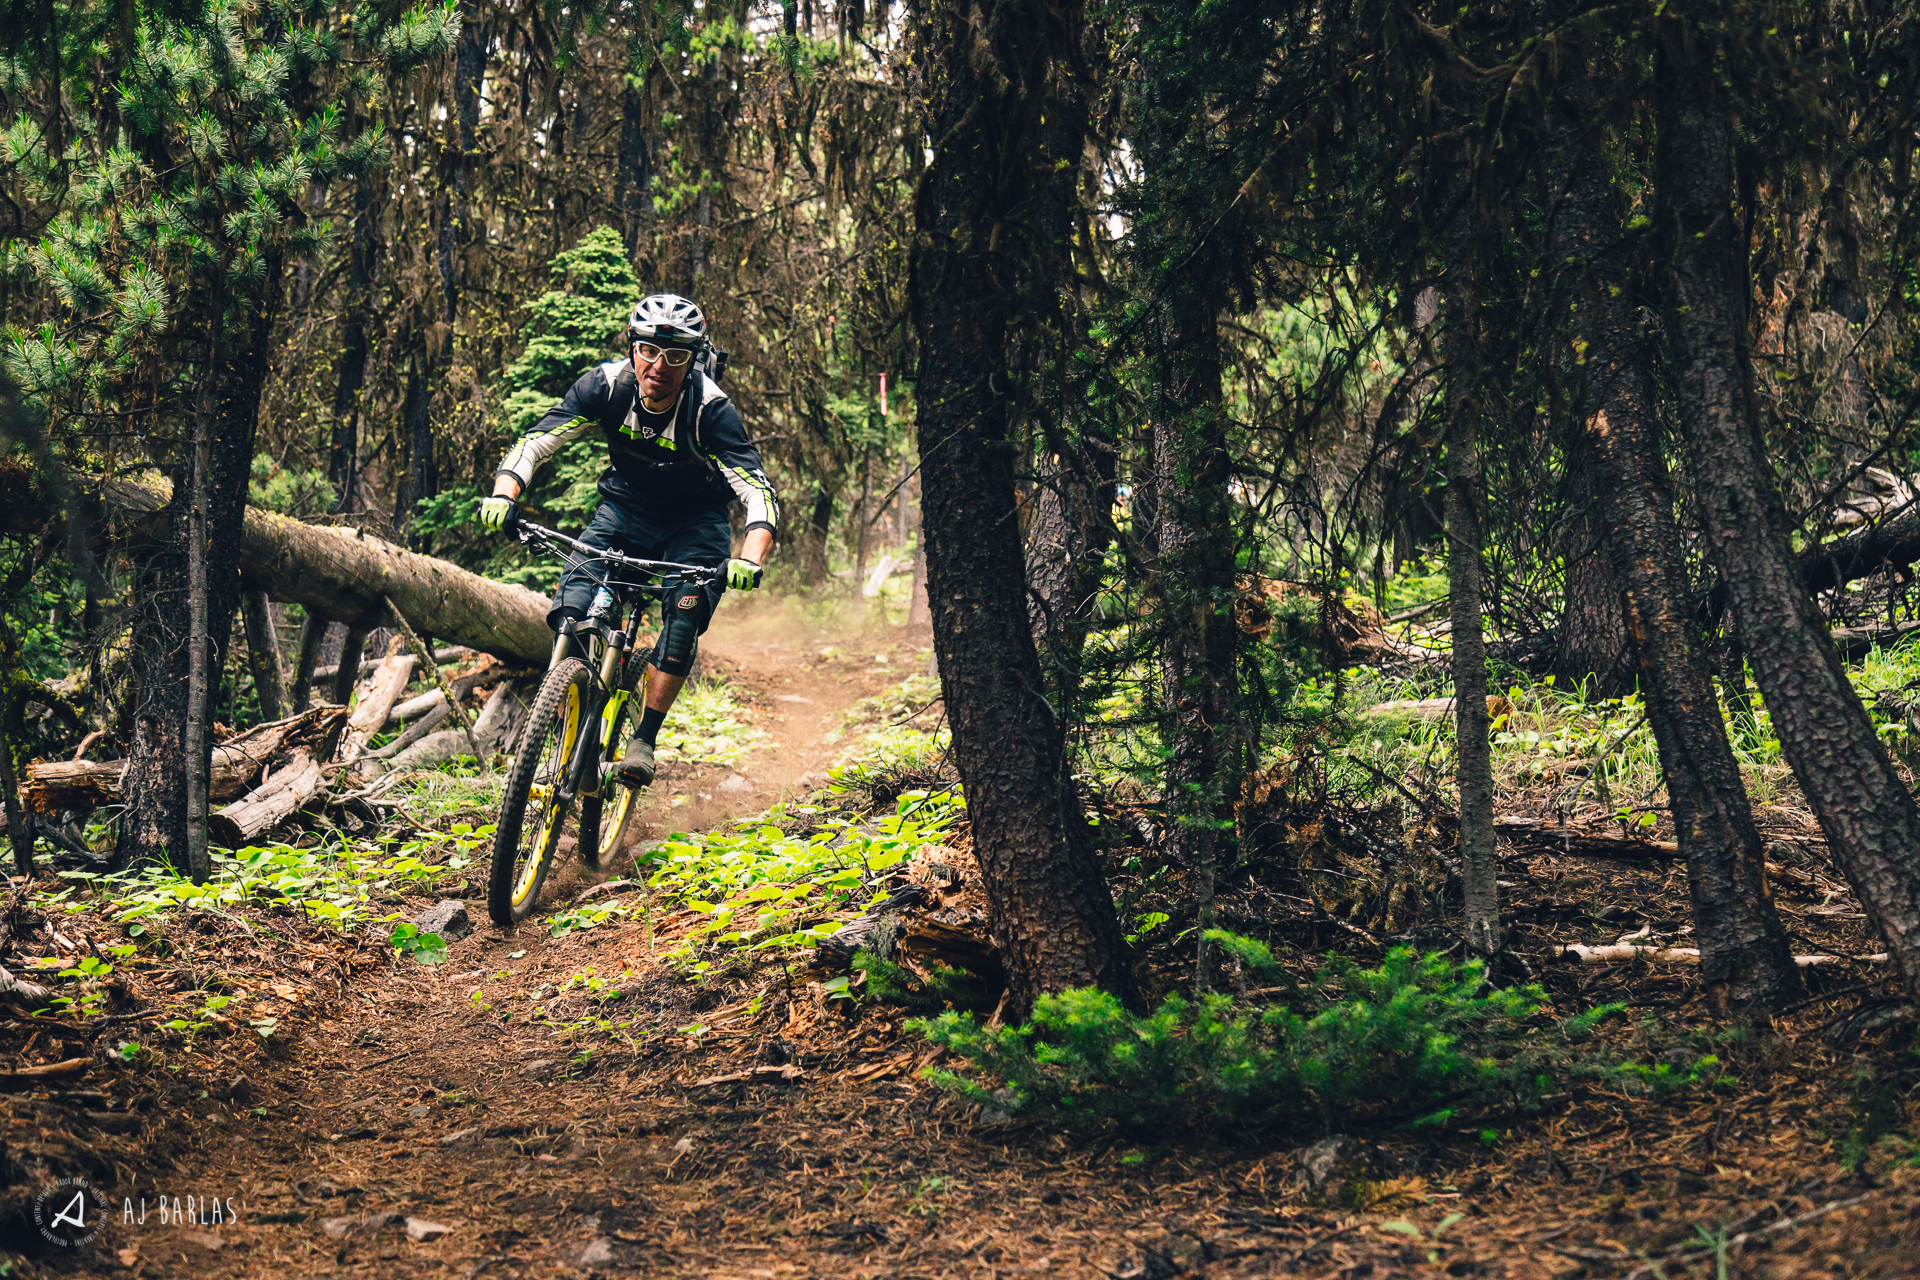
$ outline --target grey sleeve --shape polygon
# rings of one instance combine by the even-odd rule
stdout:
[[[713,461],[745,510],[747,529],[762,528],[777,533],[779,506],[776,494],[764,470],[757,449],[748,437],[738,411],[729,400],[719,402],[708,409],[701,427],[700,440],[702,448]]]
[[[598,426],[598,414],[604,410],[611,388],[604,372],[596,367],[580,377],[561,400],[532,428],[511,447],[501,462],[496,474],[512,474],[520,481],[523,491],[531,485],[535,473],[564,446],[591,433]]]

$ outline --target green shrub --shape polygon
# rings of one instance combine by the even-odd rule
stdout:
[[[1191,1000],[1172,994],[1152,1014],[1136,1015],[1096,988],[1072,990],[1040,999],[1029,1024],[989,1030],[968,1014],[950,1013],[914,1023],[926,1036],[1007,1085],[1010,1095],[951,1072],[930,1073],[938,1082],[978,1102],[1072,1125],[1112,1122],[1137,1133],[1169,1135],[1228,1124],[1324,1128],[1339,1123],[1435,1123],[1464,1106],[1499,1100],[1529,1106],[1563,1073],[1597,1070],[1619,1079],[1623,1069],[1577,1065],[1564,1047],[1618,1008],[1606,1007],[1555,1026],[1534,1024],[1547,999],[1537,986],[1503,991],[1486,988],[1484,964],[1398,948],[1375,970],[1335,960],[1287,1006],[1252,1008],[1220,993]],[[1212,930],[1207,936],[1257,972],[1278,971],[1264,945]]]
[[[925,980],[909,969],[861,949],[852,957],[851,968],[865,975],[865,994],[867,999],[878,1003],[899,1006],[914,1012],[938,1012],[950,1005],[959,1010],[977,1010],[991,1007],[992,990],[985,980],[967,971],[934,964]]]

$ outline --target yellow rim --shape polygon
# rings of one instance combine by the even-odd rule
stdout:
[[[553,798],[569,764],[576,739],[580,717],[579,685],[569,682],[566,691],[565,708],[554,766],[547,782],[532,784],[529,789],[529,799],[539,798],[545,807],[536,843],[524,866],[512,899],[513,907],[520,907],[531,894],[558,838],[562,815],[561,808],[555,804]]]
[[[599,855],[603,865],[606,859],[618,851],[616,843],[622,831],[635,795],[635,789],[622,786],[618,798],[614,803],[607,818],[603,820],[599,841]]]

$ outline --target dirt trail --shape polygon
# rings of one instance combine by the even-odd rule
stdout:
[[[804,989],[697,987],[659,963],[685,921],[618,920],[555,939],[538,919],[509,935],[472,904],[477,927],[439,967],[378,962],[246,1079],[207,1089],[168,1123],[170,1163],[130,1170],[148,1220],[110,1225],[105,1239],[64,1273],[176,1278],[458,1277],[462,1280],[612,1274],[676,1277],[1070,1277],[1164,1280],[1177,1276],[1627,1276],[1649,1249],[1687,1248],[1693,1222],[1762,1222],[1761,1211],[1808,1215],[1809,1228],[1771,1235],[1770,1259],[1727,1273],[1745,1276],[1906,1276],[1920,1238],[1920,1174],[1859,1181],[1837,1173],[1806,1114],[1711,1097],[1660,1111],[1595,1093],[1488,1149],[1437,1131],[1380,1146],[1367,1209],[1318,1207],[1294,1178],[1299,1152],[1224,1136],[1180,1150],[1135,1153],[1116,1136],[1074,1141],[1040,1126],[987,1117],[917,1077],[930,1055],[897,1011],[871,1005],[829,1008]],[[679,767],[664,773],[642,839],[751,812],[803,786],[834,754],[823,740],[852,702],[924,660],[924,649],[898,640],[867,641],[823,663],[820,637],[741,627],[715,639],[708,656],[743,686],[766,743],[736,771]],[[580,1058],[554,1028],[590,1011],[570,977],[616,980],[634,1043]],[[157,1203],[193,1196],[202,1204],[192,1225],[160,1219]],[[588,885],[576,871],[545,895],[558,906]],[[236,1220],[211,1221],[204,1206],[214,1198],[237,1207]],[[1796,1089],[1812,1098],[1823,1069],[1810,1063]]]

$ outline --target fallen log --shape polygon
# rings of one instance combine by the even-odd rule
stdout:
[[[1892,518],[1805,551],[1798,559],[1804,585],[1809,592],[1828,590],[1874,574],[1889,566],[1905,569],[1920,560],[1920,506],[1912,506]]]
[[[434,651],[434,658],[437,663],[455,662],[472,658],[475,651],[464,646],[439,648]],[[338,674],[338,665],[318,667],[312,672],[312,678],[331,680]],[[410,665],[417,659],[410,653],[404,656]]]
[[[930,918],[912,920],[903,929],[896,942],[897,952],[924,964],[936,964],[946,968],[963,969],[991,982],[1005,981],[1004,966],[995,948],[986,939],[950,924]]]
[[[540,677],[536,674],[499,684],[472,728],[472,734],[483,750],[491,752],[510,750],[535,691]],[[427,735],[385,762],[385,772],[430,768],[461,757],[469,751],[467,734],[459,730],[445,730]],[[363,766],[371,764],[371,758],[363,758]]]
[[[450,682],[436,660],[429,645],[406,620],[399,610],[389,602],[389,612],[411,651],[435,683],[459,729],[466,735],[469,746],[484,773],[490,772],[486,754],[472,731],[472,723],[461,703],[461,694]]]
[[[388,759],[398,755],[430,734],[449,718],[450,712],[443,699],[438,699],[436,705],[422,716],[395,740],[377,749],[366,752],[362,757],[363,761]]]
[[[534,670],[501,663],[490,655],[482,655],[482,664],[471,673],[451,679],[450,686],[458,699],[476,689],[492,687],[501,681],[535,674]],[[396,705],[390,714],[388,724],[402,723],[427,714],[446,703],[443,689],[435,688]]]
[[[209,788],[210,799],[224,802],[242,795],[269,762],[294,743],[332,741],[346,718],[345,708],[322,707],[285,719],[257,726],[213,746]],[[35,812],[45,814],[68,810],[88,810],[117,800],[124,761],[83,761],[31,762],[26,783],[21,788],[22,800]]]
[[[1833,629],[1829,635],[1845,662],[1857,662],[1864,658],[1875,648],[1889,648],[1915,635],[1920,633],[1920,623],[1885,627],[1845,627]]]
[[[523,587],[489,580],[451,563],[411,551],[352,528],[311,525],[250,506],[244,516],[239,557],[242,586],[350,626],[374,626],[388,598],[412,624],[444,641],[544,666],[554,639],[546,624],[547,598]],[[117,478],[93,483],[89,492],[74,499],[75,515],[115,515],[116,532],[127,541],[163,537],[172,487],[168,480]],[[0,477],[0,530],[37,530],[63,509],[52,488],[32,472],[9,470]]]
[[[1662,948],[1637,946],[1629,943],[1598,945],[1570,944],[1560,953],[1586,963],[1620,962],[1637,960],[1655,963],[1698,964],[1700,954],[1698,948]],[[1890,962],[1888,953],[1876,953],[1860,956],[1851,956],[1820,954],[1794,955],[1794,964],[1803,967],[1815,967],[1848,962],[1882,964]]]
[[[239,848],[302,808],[325,788],[325,777],[319,763],[306,750],[297,750],[287,762],[272,772],[262,785],[239,801],[211,814],[208,821],[209,838],[212,843],[228,849]]]
[[[370,740],[386,723],[392,708],[409,681],[412,662],[404,653],[405,639],[396,634],[390,643],[388,654],[377,670],[348,721],[346,736],[340,753],[342,762],[349,765],[358,760]]]

